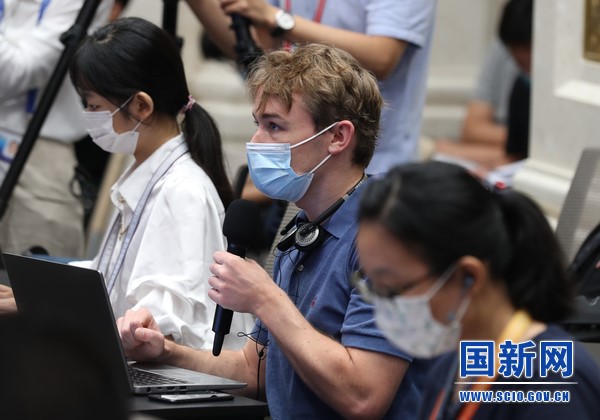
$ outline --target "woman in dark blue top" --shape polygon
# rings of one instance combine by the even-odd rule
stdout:
[[[539,207],[523,194],[507,189],[486,186],[464,169],[454,165],[438,162],[399,166],[365,188],[359,211],[360,224],[357,242],[363,274],[356,277],[363,295],[374,302],[377,324],[389,341],[416,358],[433,359],[430,377],[425,386],[420,418],[438,419],[465,418],[534,418],[551,417],[596,418],[600,412],[600,369],[583,347],[555,324],[569,315],[572,304],[572,288],[566,277],[562,253],[552,231]]]

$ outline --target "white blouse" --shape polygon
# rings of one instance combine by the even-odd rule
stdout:
[[[109,293],[115,317],[122,316],[127,309],[147,308],[154,316],[163,334],[172,336],[176,342],[200,349],[212,349],[214,334],[211,329],[216,305],[206,294],[209,289],[208,280],[212,275],[209,270],[214,251],[226,249],[226,241],[222,233],[222,227],[225,211],[214,185],[208,176],[192,159],[188,152],[176,161],[156,184],[151,193],[132,238],[114,287]],[[118,223],[121,231],[112,250],[107,272],[105,276],[108,282],[134,211],[150,178],[160,165],[177,146],[184,142],[183,136],[179,135],[165,143],[137,168],[129,167],[111,189],[111,199],[117,210]],[[250,332],[255,322],[251,315],[235,313],[230,331],[225,340],[224,348],[237,349],[242,347],[246,341],[246,337],[237,337],[237,332]],[[75,265],[97,267],[110,231],[110,225],[98,255],[93,262],[80,262]]]

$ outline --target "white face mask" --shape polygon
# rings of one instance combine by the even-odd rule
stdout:
[[[142,122],[140,120],[132,130],[118,134],[114,131],[113,124],[113,116],[117,113],[131,100],[132,96],[123,103],[118,109],[111,113],[110,111],[83,111],[84,121],[88,132],[93,141],[104,150],[110,153],[119,153],[132,155],[136,149],[139,134],[136,130]]]
[[[434,295],[438,292],[454,272],[456,266],[452,265],[424,295],[414,296],[396,296],[392,298],[387,298],[375,295],[372,296],[375,309],[375,317],[376,323],[386,338],[399,349],[416,358],[429,359],[450,351],[457,350],[461,329],[461,321],[470,301],[467,297],[461,302],[457,311],[452,316],[448,325],[442,324],[433,317],[429,302]]]

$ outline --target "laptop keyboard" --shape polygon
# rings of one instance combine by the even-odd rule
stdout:
[[[178,379],[138,369],[129,366],[130,375],[132,380],[135,385],[142,385],[146,386],[151,385],[158,385],[181,384],[185,384],[190,382]]]

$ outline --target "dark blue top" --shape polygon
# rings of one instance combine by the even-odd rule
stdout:
[[[362,188],[358,188],[322,227],[330,234],[319,247],[309,252],[287,251],[277,256],[274,266],[274,278],[314,328],[346,346],[393,355],[409,361],[410,357],[398,350],[389,343],[375,325],[372,305],[365,303],[350,283],[351,274],[358,269],[357,251],[355,245],[359,196]],[[335,419],[341,417],[306,386],[300,377],[294,370],[280,349],[275,339],[271,338],[268,347],[266,365],[266,392],[272,419]],[[418,411],[420,396],[419,385],[426,375],[423,370],[424,364],[414,362],[408,369],[392,405],[385,418],[414,418]],[[257,319],[254,333],[264,345],[268,337],[268,333]],[[306,220],[305,212],[300,212],[297,221]]]
[[[548,403],[542,402],[530,403],[520,402],[502,403],[482,402],[472,419],[521,419],[525,420],[546,419],[566,419],[579,420],[600,418],[600,369],[591,356],[579,342],[574,342],[573,376],[564,380],[559,373],[549,372],[547,378],[540,377],[539,363],[533,363],[533,377],[528,379],[522,378],[500,379],[506,382],[577,382],[577,384],[560,385],[548,384],[497,384],[490,387],[491,391],[505,390],[526,392],[535,390],[548,391],[569,391],[570,399],[568,403]],[[439,395],[448,383],[447,378],[455,372],[457,352],[453,352],[440,357],[430,369],[423,397],[422,409],[419,418],[424,419],[429,419]],[[532,339],[538,348],[540,341],[557,340],[573,340],[573,337],[557,326],[549,325],[548,329]],[[458,403],[449,402],[440,419],[455,419],[463,407]]]

